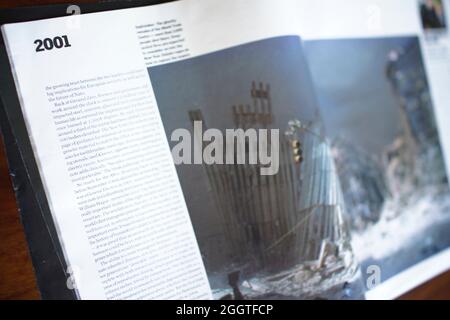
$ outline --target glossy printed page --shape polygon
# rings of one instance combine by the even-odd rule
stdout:
[[[289,25],[290,19],[283,9],[274,10],[259,3],[257,11],[252,3],[235,2],[229,5],[226,12],[215,11],[214,19],[210,20],[210,5],[223,6],[221,1],[184,1],[164,5],[91,14],[8,25],[2,26],[24,116],[47,197],[68,267],[68,272],[73,274],[74,282],[68,281],[82,299],[207,299],[211,297],[211,291],[163,127],[147,69],[148,65],[160,64],[182,59],[206,50],[211,50],[218,44],[210,43],[225,33],[219,26],[226,22],[232,25],[251,8],[256,20],[250,25],[240,25],[243,40],[294,32],[295,28]],[[278,13],[283,24],[267,22],[268,13]],[[226,41],[231,44],[239,43],[240,39],[231,38]]]

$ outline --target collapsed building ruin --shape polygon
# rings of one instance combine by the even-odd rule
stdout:
[[[344,217],[344,208],[342,194],[328,143],[319,124],[311,122],[304,124],[300,120],[293,119],[286,124],[287,132],[280,140],[279,173],[272,176],[260,176],[259,165],[206,165],[205,169],[213,194],[217,209],[222,217],[225,236],[232,249],[231,271],[236,269],[247,275],[271,275],[265,279],[273,285],[266,290],[285,295],[301,295],[309,279],[300,275],[304,270],[322,272],[322,276],[335,277],[342,285],[349,277],[347,272],[354,263]],[[234,126],[240,128],[270,129],[274,127],[275,115],[273,111],[270,86],[253,82],[250,93],[252,105],[234,105],[231,110]],[[201,109],[188,112],[192,122],[201,121],[206,126]],[[346,274],[342,279],[334,273]],[[356,272],[352,269],[351,276]]]

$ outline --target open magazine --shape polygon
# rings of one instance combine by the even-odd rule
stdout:
[[[446,1],[387,0],[361,1],[184,0],[160,5],[5,25],[1,26],[21,108],[6,115],[10,118],[22,115],[46,200],[68,274],[67,284],[80,299],[392,299],[450,268],[450,199],[448,175],[450,150],[449,101],[450,59],[446,12],[450,9]]]

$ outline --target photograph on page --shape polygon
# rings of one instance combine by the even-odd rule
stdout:
[[[208,276],[215,298],[284,299],[354,299],[364,298],[364,292],[449,247],[450,200],[446,172],[433,112],[433,106],[418,40],[414,37],[342,40],[302,41],[297,37],[280,37],[251,43],[174,63],[148,68],[174,158],[179,160],[178,173]],[[252,129],[279,130],[279,162],[276,175],[261,175],[262,162],[227,163],[221,153],[228,150],[227,129],[240,129],[247,134],[240,142],[247,153],[245,159],[250,161]],[[202,156],[214,149],[212,163],[195,162],[196,142]],[[189,131],[188,144],[182,135],[172,135],[179,127]],[[212,128],[217,136],[209,135]]]
[[[419,0],[420,15],[422,26],[425,31],[434,31],[438,30],[442,31],[446,31],[447,27],[446,15],[443,0]]]
[[[215,299],[234,298],[272,299],[363,298],[363,287],[357,261],[352,250],[343,196],[332,156],[332,150],[326,134],[300,38],[294,36],[269,39],[243,45],[182,61],[150,68],[149,72],[165,129],[175,157],[182,153],[183,163],[177,166],[178,173]],[[242,142],[246,150],[246,160],[250,159],[251,129],[278,130],[280,136],[269,142],[279,144],[279,162],[273,175],[261,175],[262,164],[259,157],[255,164],[223,164],[222,148],[217,147],[213,165],[189,165],[190,157],[186,156],[197,138],[206,154],[212,143],[204,141],[206,133],[212,129],[224,132],[230,129],[242,129],[248,134]],[[186,128],[193,136],[184,150],[179,149],[181,138],[172,136],[177,128]],[[200,134],[195,134],[195,125],[201,125]]]

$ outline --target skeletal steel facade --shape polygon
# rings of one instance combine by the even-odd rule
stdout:
[[[294,119],[284,126],[289,130],[280,138],[280,169],[277,175],[269,176],[260,175],[261,164],[225,165],[204,165],[214,197],[214,201],[222,219],[226,239],[232,249],[234,265],[245,266],[249,271],[262,270],[272,271],[290,267],[304,262],[318,260],[325,242],[334,244],[336,257],[342,251],[348,249],[348,240],[344,220],[344,207],[339,183],[329,146],[318,123],[303,124]],[[273,129],[276,115],[273,110],[270,86],[253,82],[250,93],[252,103],[232,106],[231,111],[235,128]],[[202,121],[206,127],[201,110],[189,111],[191,121]]]

